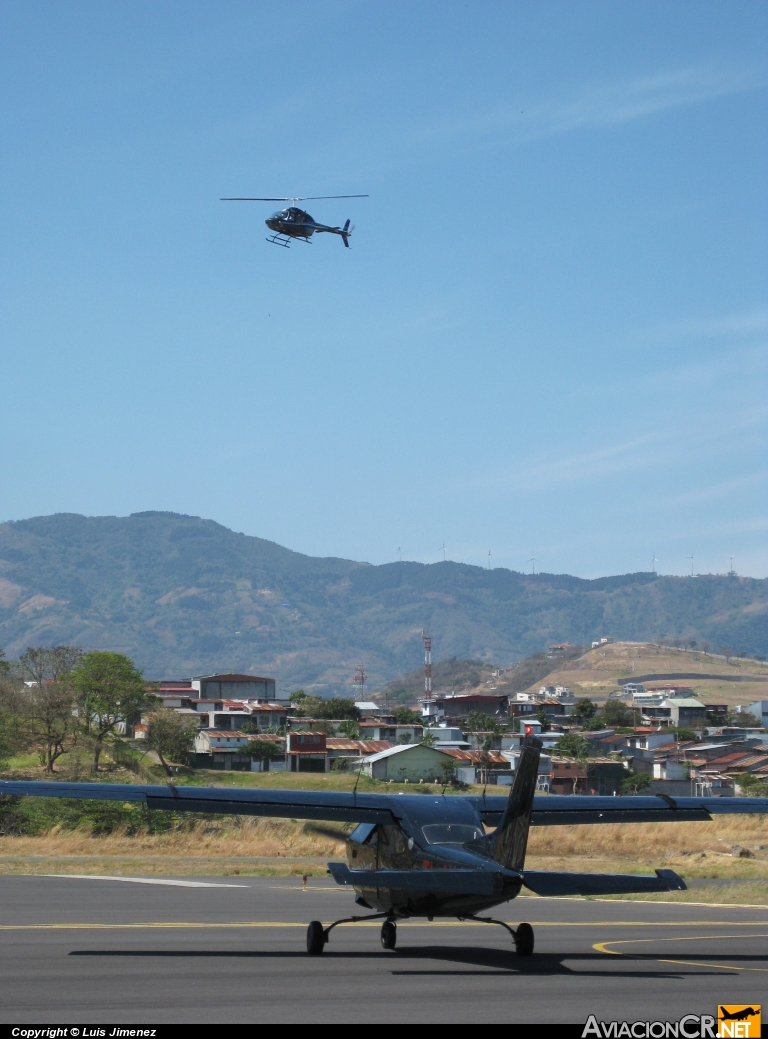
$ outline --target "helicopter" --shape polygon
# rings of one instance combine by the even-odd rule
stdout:
[[[565,795],[535,797],[541,742],[528,732],[521,741],[521,754],[509,796],[449,796],[429,794],[386,794],[349,792],[200,787],[30,781],[0,781],[0,794],[110,800],[145,804],[150,809],[335,821],[358,824],[347,836],[332,830],[337,840],[345,836],[346,862],[328,862],[329,872],[337,884],[354,890],[356,905],[374,912],[340,919],[326,927],[319,920],[310,921],[306,938],[308,955],[321,955],[337,925],[381,919],[381,944],[384,950],[395,950],[398,921],[410,918],[453,918],[500,925],[510,933],[518,956],[532,956],[535,932],[528,922],[515,926],[481,913],[515,898],[525,888],[541,896],[589,896],[686,890],[685,881],[670,869],[656,869],[655,875],[609,874],[529,870],[525,866],[529,827],[535,825],[710,821],[714,814],[768,813],[767,797],[706,797]]]
[[[274,233],[266,239],[270,243],[289,248],[291,239],[302,241],[311,245],[311,236],[316,233],[333,233],[342,237],[345,247],[349,248],[349,238],[353,229],[348,218],[343,228],[318,223],[305,211],[293,205],[275,213],[265,221],[266,225]],[[222,198],[221,201],[242,201],[285,202],[296,203],[300,201],[315,200],[370,197],[365,195],[356,195],[277,198]]]

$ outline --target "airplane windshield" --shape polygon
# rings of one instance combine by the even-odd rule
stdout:
[[[484,836],[482,828],[473,825],[463,824],[430,824],[422,827],[422,832],[428,844],[463,844],[472,842]]]

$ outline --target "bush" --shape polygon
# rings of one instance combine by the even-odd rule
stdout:
[[[646,789],[650,786],[652,781],[650,775],[643,772],[631,773],[628,777],[624,779],[621,785],[621,793],[633,795],[638,793],[641,790]]]
[[[57,826],[68,831],[83,829],[97,836],[109,834],[117,830],[122,830],[128,834],[165,832],[183,824],[189,824],[192,816],[165,812],[150,812],[145,805],[133,803],[94,801],[71,799],[24,797],[0,797],[0,834],[34,836],[45,834]]]

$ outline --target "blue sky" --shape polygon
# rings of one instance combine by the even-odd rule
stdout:
[[[654,553],[661,573],[724,571],[768,575],[766,339],[768,7],[762,2],[590,3],[384,3],[6,2],[0,9],[0,294],[4,390],[0,412],[0,520],[64,511],[120,515],[158,508],[200,515],[310,554],[383,561],[443,558],[502,566],[590,576],[650,569]],[[349,251],[333,236],[283,251],[264,241],[270,204],[219,202],[228,195],[328,195],[362,192],[370,199],[306,203],[316,220],[357,225]]]

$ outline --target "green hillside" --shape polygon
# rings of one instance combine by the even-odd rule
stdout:
[[[213,670],[241,670],[275,675],[282,690],[300,686],[320,692],[351,691],[355,665],[364,663],[371,691],[417,667],[422,659],[421,628],[432,631],[434,659],[457,657],[504,665],[564,640],[581,643],[606,633],[625,640],[690,637],[752,653],[768,654],[768,580],[717,577],[675,578],[643,573],[587,581],[565,575],[529,575],[446,562],[429,565],[407,562],[374,566],[341,559],[308,557],[264,540],[232,532],[213,521],[153,511],[124,518],[61,514],[0,525],[0,643],[10,658],[29,645],[67,642],[86,648],[113,648],[130,654],[149,677],[182,677]]]

